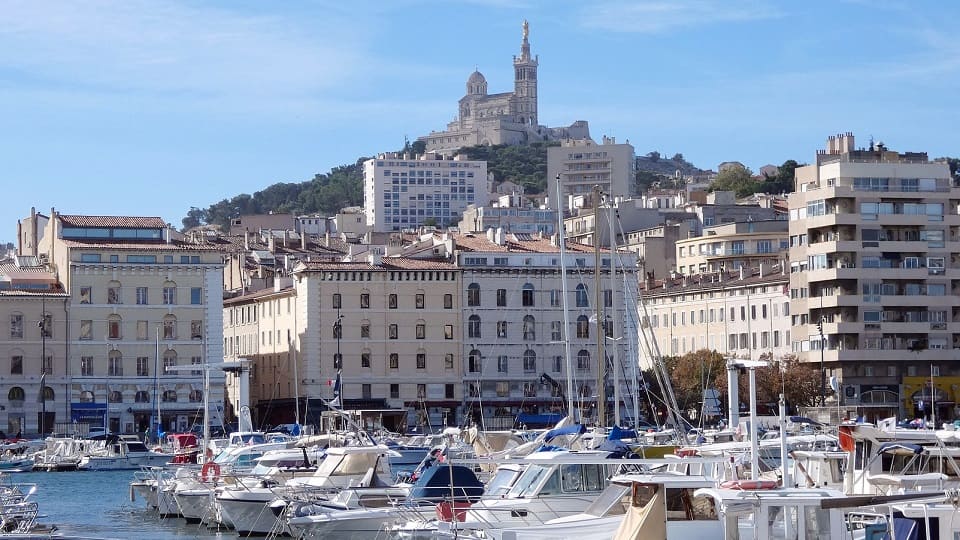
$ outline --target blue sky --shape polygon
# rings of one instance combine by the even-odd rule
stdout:
[[[540,56],[540,123],[553,127],[588,119],[594,139],[607,135],[633,144],[638,152],[680,153],[701,168],[715,168],[720,161],[739,160],[755,170],[764,164],[811,160],[829,134],[852,130],[862,146],[872,137],[899,151],[927,151],[933,157],[959,155],[960,42],[955,33],[960,4],[952,2],[840,1],[790,2],[756,0],[554,1],[501,0],[252,2],[6,0],[0,10],[0,155],[5,187],[0,214],[8,228],[0,237],[13,239],[15,222],[34,206],[46,213],[52,206],[65,213],[160,216],[177,226],[191,206],[203,207],[240,193],[251,193],[277,182],[299,182],[365,155],[401,148],[404,141],[442,128],[453,118],[467,78],[476,66],[487,77],[490,93],[512,90],[512,56],[519,53],[522,20],[529,20],[532,52]]]

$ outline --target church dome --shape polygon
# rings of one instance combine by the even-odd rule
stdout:
[[[467,94],[478,94],[485,95],[487,92],[487,82],[483,74],[476,70],[468,77],[467,86]]]

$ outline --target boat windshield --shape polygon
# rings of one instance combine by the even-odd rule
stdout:
[[[514,498],[532,497],[537,494],[536,490],[541,481],[553,472],[556,467],[531,464],[523,472],[509,493],[509,497]],[[552,482],[556,483],[555,474]],[[558,491],[558,489],[554,489],[553,491]]]
[[[499,497],[508,493],[520,472],[514,469],[501,468],[497,470],[493,477],[489,480],[484,493],[487,496]]]

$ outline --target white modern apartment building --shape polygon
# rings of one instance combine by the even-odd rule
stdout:
[[[565,210],[570,210],[570,199],[581,196],[588,206],[592,207],[591,194],[595,186],[599,185],[604,194],[614,197],[629,197],[634,194],[635,170],[634,147],[628,143],[617,144],[614,138],[603,137],[601,145],[590,139],[567,139],[562,141],[560,146],[548,147],[547,152],[547,162],[548,200],[551,208]],[[559,174],[561,189],[560,200],[557,200],[557,178]]]
[[[591,246],[568,244],[563,265],[559,246],[551,238],[492,230],[485,234],[455,234],[457,264],[463,270],[463,345],[465,400],[474,421],[482,416],[486,425],[509,429],[515,423],[541,423],[552,414],[567,414],[568,378],[573,386],[573,398],[585,423],[596,420],[600,347],[605,351],[608,367],[606,380],[608,422],[614,418],[614,383],[619,379],[621,390],[621,422],[631,423],[634,405],[630,399],[637,355],[636,290],[636,254],[624,251],[611,256],[610,250],[600,250],[600,282],[595,281],[596,254]],[[564,302],[561,268],[567,270],[567,294]]]
[[[452,159],[445,159],[442,155],[429,153],[415,158],[397,153],[385,153],[364,162],[364,207],[366,215],[366,222],[374,232],[386,232],[417,228],[429,222],[439,226],[454,225],[459,222],[465,209],[471,204],[482,205],[487,203],[487,165],[485,161],[471,161],[458,156]]]
[[[160,218],[148,217],[64,215],[52,210],[36,253],[40,261],[47,264],[69,294],[65,339],[66,372],[55,376],[64,383],[65,420],[101,425],[117,433],[139,433],[188,429],[203,418],[205,390],[203,365],[222,362],[222,322],[223,264],[221,250],[213,245],[193,244],[174,238],[175,232]],[[220,417],[223,400],[223,371],[212,370],[208,398],[210,417]]]
[[[960,378],[960,310],[955,299],[960,287],[960,190],[946,163],[931,162],[925,153],[891,151],[880,144],[856,150],[852,133],[829,137],[826,149],[817,152],[814,164],[796,169],[796,191],[789,196],[790,220],[790,283],[793,349],[805,362],[823,361],[829,373],[844,382],[843,403],[882,406],[908,415],[921,414],[919,403],[937,400],[937,419],[953,418]],[[932,392],[927,382],[932,378],[938,391]]]
[[[716,271],[723,269],[756,268],[761,264],[771,265],[780,264],[787,258],[788,244],[788,223],[782,220],[768,220],[764,221],[749,221],[704,227],[702,235],[676,241],[676,270],[682,274],[692,274]]]

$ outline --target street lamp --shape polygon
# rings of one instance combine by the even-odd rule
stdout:
[[[45,435],[46,429],[46,404],[45,387],[46,365],[46,353],[47,321],[45,307],[45,294],[41,294],[41,298],[42,304],[41,317],[38,323],[41,335],[41,345],[42,343],[41,356],[40,397],[42,407],[39,427],[41,438]]]
[[[818,331],[820,339],[820,379],[821,377],[820,386],[820,405],[821,407],[825,406],[825,392],[826,378],[824,364],[824,354],[826,343],[823,328],[824,317],[822,315],[817,324]]]

